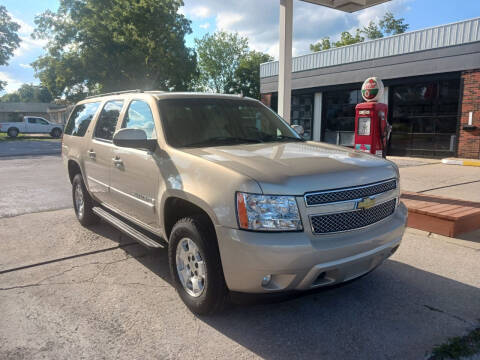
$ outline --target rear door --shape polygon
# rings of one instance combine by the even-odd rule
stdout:
[[[96,122],[91,138],[86,149],[85,160],[84,164],[89,190],[92,195],[98,200],[107,204],[111,203],[111,195],[109,190],[110,180],[110,174],[112,169],[113,147],[112,139],[116,128],[118,120],[122,110],[124,102],[123,100],[111,100],[105,102]]]
[[[114,205],[119,210],[153,228],[158,228],[158,216],[156,207],[160,172],[159,167],[155,159],[157,159],[156,154],[145,150],[115,147],[113,155],[114,157],[114,165],[111,176],[111,192]],[[145,131],[149,139],[157,139],[157,137],[152,109],[153,104],[143,100],[132,100],[129,105],[125,113],[121,128],[130,128],[141,129]]]

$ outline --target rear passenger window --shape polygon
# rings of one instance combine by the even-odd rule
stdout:
[[[123,101],[120,100],[116,101],[110,101],[106,103],[101,112],[98,119],[95,130],[94,137],[99,139],[108,140],[112,140],[113,136],[120,113],[123,106]]]
[[[76,106],[72,112],[64,132],[67,135],[80,136],[80,137],[84,136],[87,130],[89,125],[100,105],[100,102],[94,102]]]
[[[125,116],[122,126],[122,128],[127,128],[140,129],[144,130],[147,135],[147,139],[157,139],[156,135],[154,121],[152,113],[150,107],[146,102],[138,100],[131,101],[131,103]]]

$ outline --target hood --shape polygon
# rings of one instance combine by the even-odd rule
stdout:
[[[294,143],[271,143],[213,147],[198,149],[185,149],[184,151],[240,173],[253,179],[258,182],[264,194],[293,195],[302,195],[307,192],[340,188],[367,184],[396,177],[397,173],[396,167],[391,162],[369,154],[357,152],[347,148],[316,142],[296,142]]]

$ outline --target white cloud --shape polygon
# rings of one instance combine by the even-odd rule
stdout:
[[[14,78],[9,74],[5,72],[0,72],[0,80],[2,81],[6,81],[7,85],[4,90],[8,93],[8,92],[12,92],[17,90],[23,83],[23,82],[18,80]]]
[[[29,64],[26,64],[20,63],[19,66],[25,69],[30,69],[33,67]]]
[[[20,25],[19,34],[21,41],[20,45],[14,52],[14,57],[22,56],[26,54],[35,49],[41,48],[45,46],[47,42],[46,40],[35,40],[31,38],[31,35],[34,30],[33,26],[16,17],[9,13],[13,21],[14,21]]]
[[[210,7],[206,6],[196,6],[192,8],[188,8],[188,10],[186,14],[194,18],[198,18],[203,19],[207,18],[211,16],[213,11]]]
[[[198,26],[203,29],[208,29],[210,27],[210,23],[208,22],[205,23]]]
[[[202,0],[202,6],[198,7],[198,0],[185,0],[185,15],[194,20],[209,17],[215,18],[215,24],[214,28],[229,31],[235,31],[248,38],[251,48],[268,53],[276,57],[278,56],[279,6],[279,0],[245,0],[241,1],[211,0]],[[328,36],[333,40],[337,39],[342,31],[348,30],[350,31],[367,24],[371,20],[378,20],[388,9],[398,16],[401,12],[408,11],[406,4],[414,0],[396,0],[352,14],[348,14],[335,10],[301,1],[294,0],[294,40],[293,47],[294,55],[299,55],[309,52],[309,44]]]

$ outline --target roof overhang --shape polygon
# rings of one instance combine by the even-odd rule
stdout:
[[[332,8],[338,10],[351,13],[376,5],[386,2],[391,0],[302,0],[300,1],[308,2],[313,4],[320,5]]]

